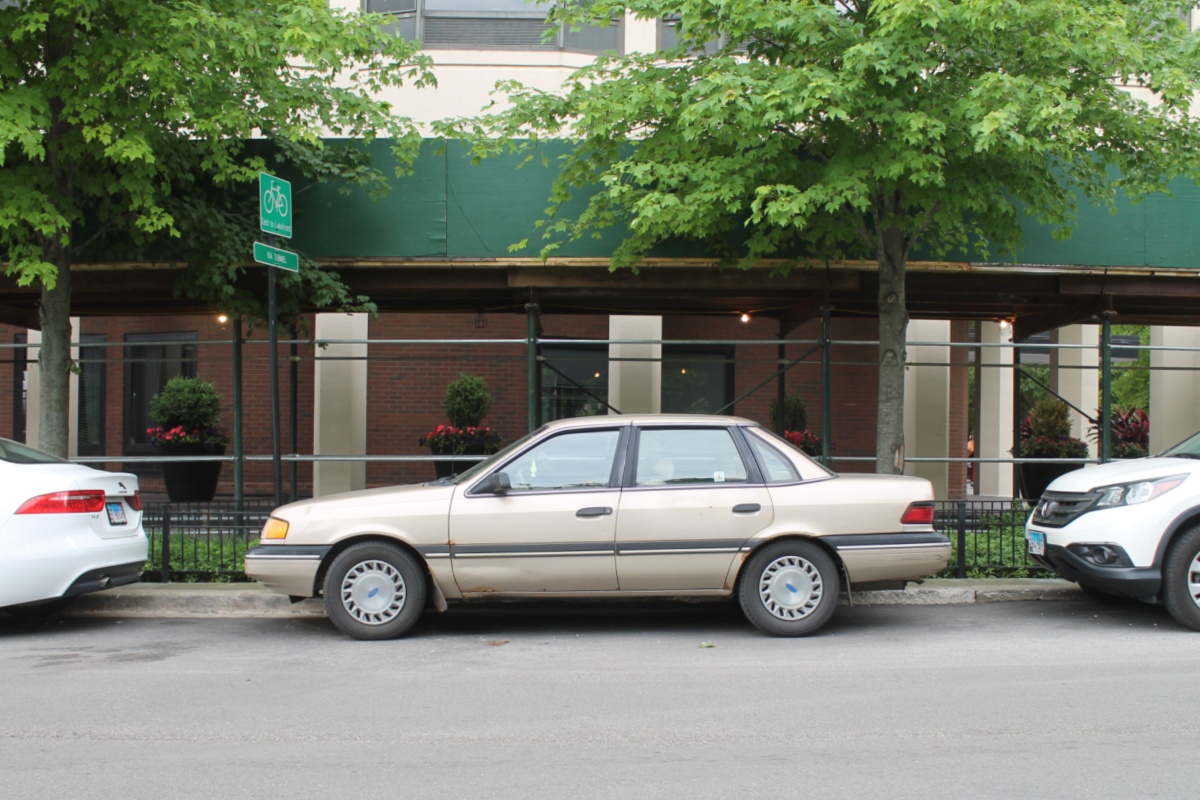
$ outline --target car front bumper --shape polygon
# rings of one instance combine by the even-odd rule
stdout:
[[[325,556],[332,548],[327,546],[259,545],[249,549],[245,558],[245,572],[247,576],[257,581],[269,590],[295,597],[312,597],[317,595],[316,579]]]
[[[1161,586],[1161,571],[1157,566],[1139,567],[1099,566],[1078,556],[1062,546],[1048,544],[1044,555],[1029,555],[1031,559],[1051,569],[1067,580],[1079,582],[1117,596],[1141,599],[1151,599],[1157,596]]]

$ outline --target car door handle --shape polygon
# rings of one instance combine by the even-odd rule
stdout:
[[[733,513],[753,513],[761,510],[761,505],[757,503],[744,503],[736,505],[732,508]]]
[[[586,507],[579,509],[576,513],[576,517],[597,517],[611,515],[613,511],[611,507]]]

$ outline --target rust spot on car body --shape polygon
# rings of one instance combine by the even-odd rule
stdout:
[[[478,593],[482,594],[491,593],[495,593],[498,591],[491,587],[478,587],[466,588],[461,591],[465,594],[471,594]]]

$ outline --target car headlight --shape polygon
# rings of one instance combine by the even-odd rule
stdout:
[[[289,526],[286,521],[271,516],[266,522],[261,533],[261,539],[265,540],[270,539],[282,539],[286,538]]]
[[[1101,489],[1101,496],[1095,507],[1102,508],[1141,504],[1152,500],[1179,486],[1185,479],[1187,475],[1177,475],[1157,479],[1135,482],[1107,487]]]

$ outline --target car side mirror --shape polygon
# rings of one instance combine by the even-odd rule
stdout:
[[[474,493],[503,495],[512,489],[511,482],[506,472],[493,472],[481,480],[474,488]]]

